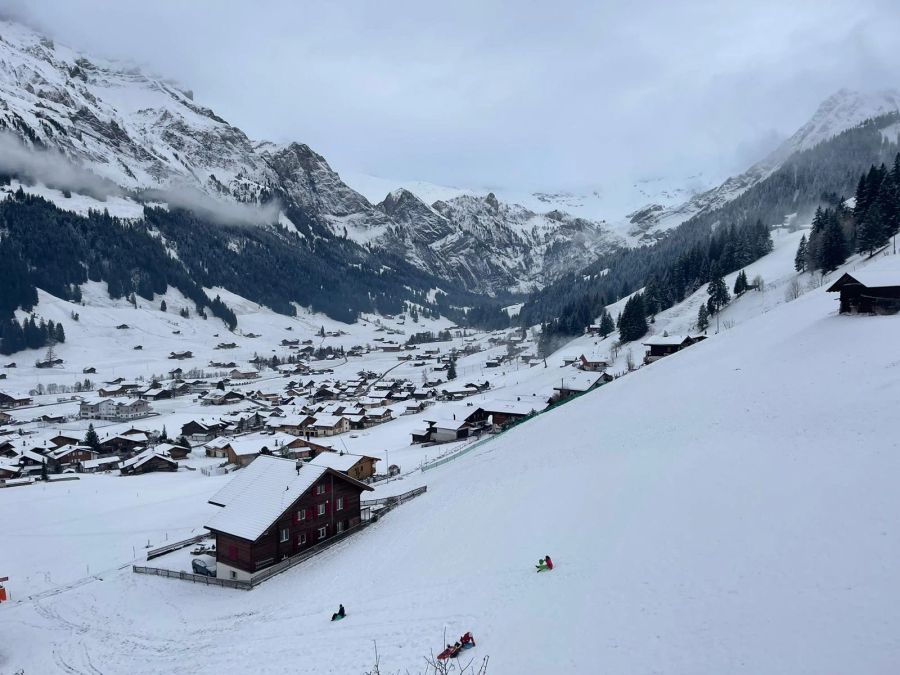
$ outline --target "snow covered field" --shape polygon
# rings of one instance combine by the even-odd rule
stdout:
[[[377,641],[383,672],[419,672],[425,655],[469,629],[479,642],[472,657],[490,656],[490,673],[893,673],[900,658],[900,569],[900,493],[896,488],[900,457],[892,423],[900,390],[900,317],[837,316],[835,296],[818,287],[787,304],[784,298],[798,232],[778,235],[776,251],[747,271],[767,278],[767,292],[746,294],[722,314],[730,329],[533,420],[426,475],[429,491],[364,531],[248,593],[132,574],[126,566],[143,544],[191,534],[211,507],[204,502],[226,478],[206,478],[198,471],[130,478],[88,477],[79,481],[0,491],[1,574],[10,573],[13,600],[44,591],[46,596],[0,606],[0,671],[100,673],[214,672],[237,669],[259,673],[363,673],[373,665],[373,641]],[[509,396],[551,386],[569,371],[557,366],[563,354],[608,346],[581,337],[540,367],[490,376]],[[688,329],[703,292],[657,317],[654,331]],[[535,575],[532,565],[547,553],[558,565],[551,574]],[[900,270],[900,259],[888,255],[867,266]],[[337,625],[327,620],[341,602],[349,618]],[[391,422],[370,432],[394,434]],[[87,575],[101,578],[71,586]]]

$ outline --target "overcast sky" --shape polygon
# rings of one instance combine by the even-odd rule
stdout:
[[[742,169],[807,120],[821,100],[841,87],[870,88],[898,85],[897,56],[900,52],[900,2],[896,0],[687,0],[451,2],[267,0],[255,3],[226,0],[0,0],[5,9],[23,14],[59,41],[101,56],[137,61],[194,89],[195,98],[256,138],[306,142],[339,167],[397,179],[419,179],[449,185],[519,189],[581,189],[621,177],[685,176],[700,170],[717,176]]]

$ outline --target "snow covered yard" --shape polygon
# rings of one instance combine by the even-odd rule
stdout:
[[[473,656],[491,655],[491,673],[611,672],[890,673],[900,661],[900,574],[894,562],[900,555],[900,493],[895,489],[900,457],[892,421],[900,392],[899,317],[837,316],[833,297],[820,288],[706,341],[527,423],[428,475],[428,492],[365,530],[248,593],[176,582],[113,570],[98,581],[44,599],[1,607],[0,628],[5,640],[3,669],[45,672],[97,670],[106,673],[212,672],[239,667],[262,673],[361,673],[373,666],[372,641],[377,640],[383,670],[418,669],[425,654],[440,648],[445,627],[450,638],[472,629],[479,644]],[[61,510],[87,533],[102,514],[110,531],[131,498],[122,493],[100,509],[92,499],[32,505],[19,496],[33,490],[94,489],[115,482],[149,496],[149,482],[110,478],[0,492],[4,513],[24,513],[24,518],[5,518],[0,536],[17,542],[11,575],[20,579],[63,545],[83,550]],[[130,548],[152,530],[156,539],[179,522],[200,523],[214,480],[186,472],[136,514],[118,540],[119,554],[97,553],[112,567],[130,559]],[[535,575],[532,565],[548,552],[558,564],[551,574]],[[336,626],[327,620],[342,601],[349,619]],[[240,650],[220,648],[239,639]],[[36,526],[42,537],[27,537]]]

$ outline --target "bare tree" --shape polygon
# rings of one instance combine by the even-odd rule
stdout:
[[[790,282],[785,290],[785,301],[790,302],[799,298],[802,293],[801,285],[797,278],[793,278]]]
[[[765,282],[761,275],[758,274],[753,277],[752,284],[758,292],[765,292]]]

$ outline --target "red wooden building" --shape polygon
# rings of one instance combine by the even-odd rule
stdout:
[[[358,525],[361,517],[360,494],[372,488],[334,469],[268,455],[261,455],[208,501],[223,508],[210,519],[206,527],[216,535],[217,577],[250,581],[258,573],[280,561],[302,552]]]

